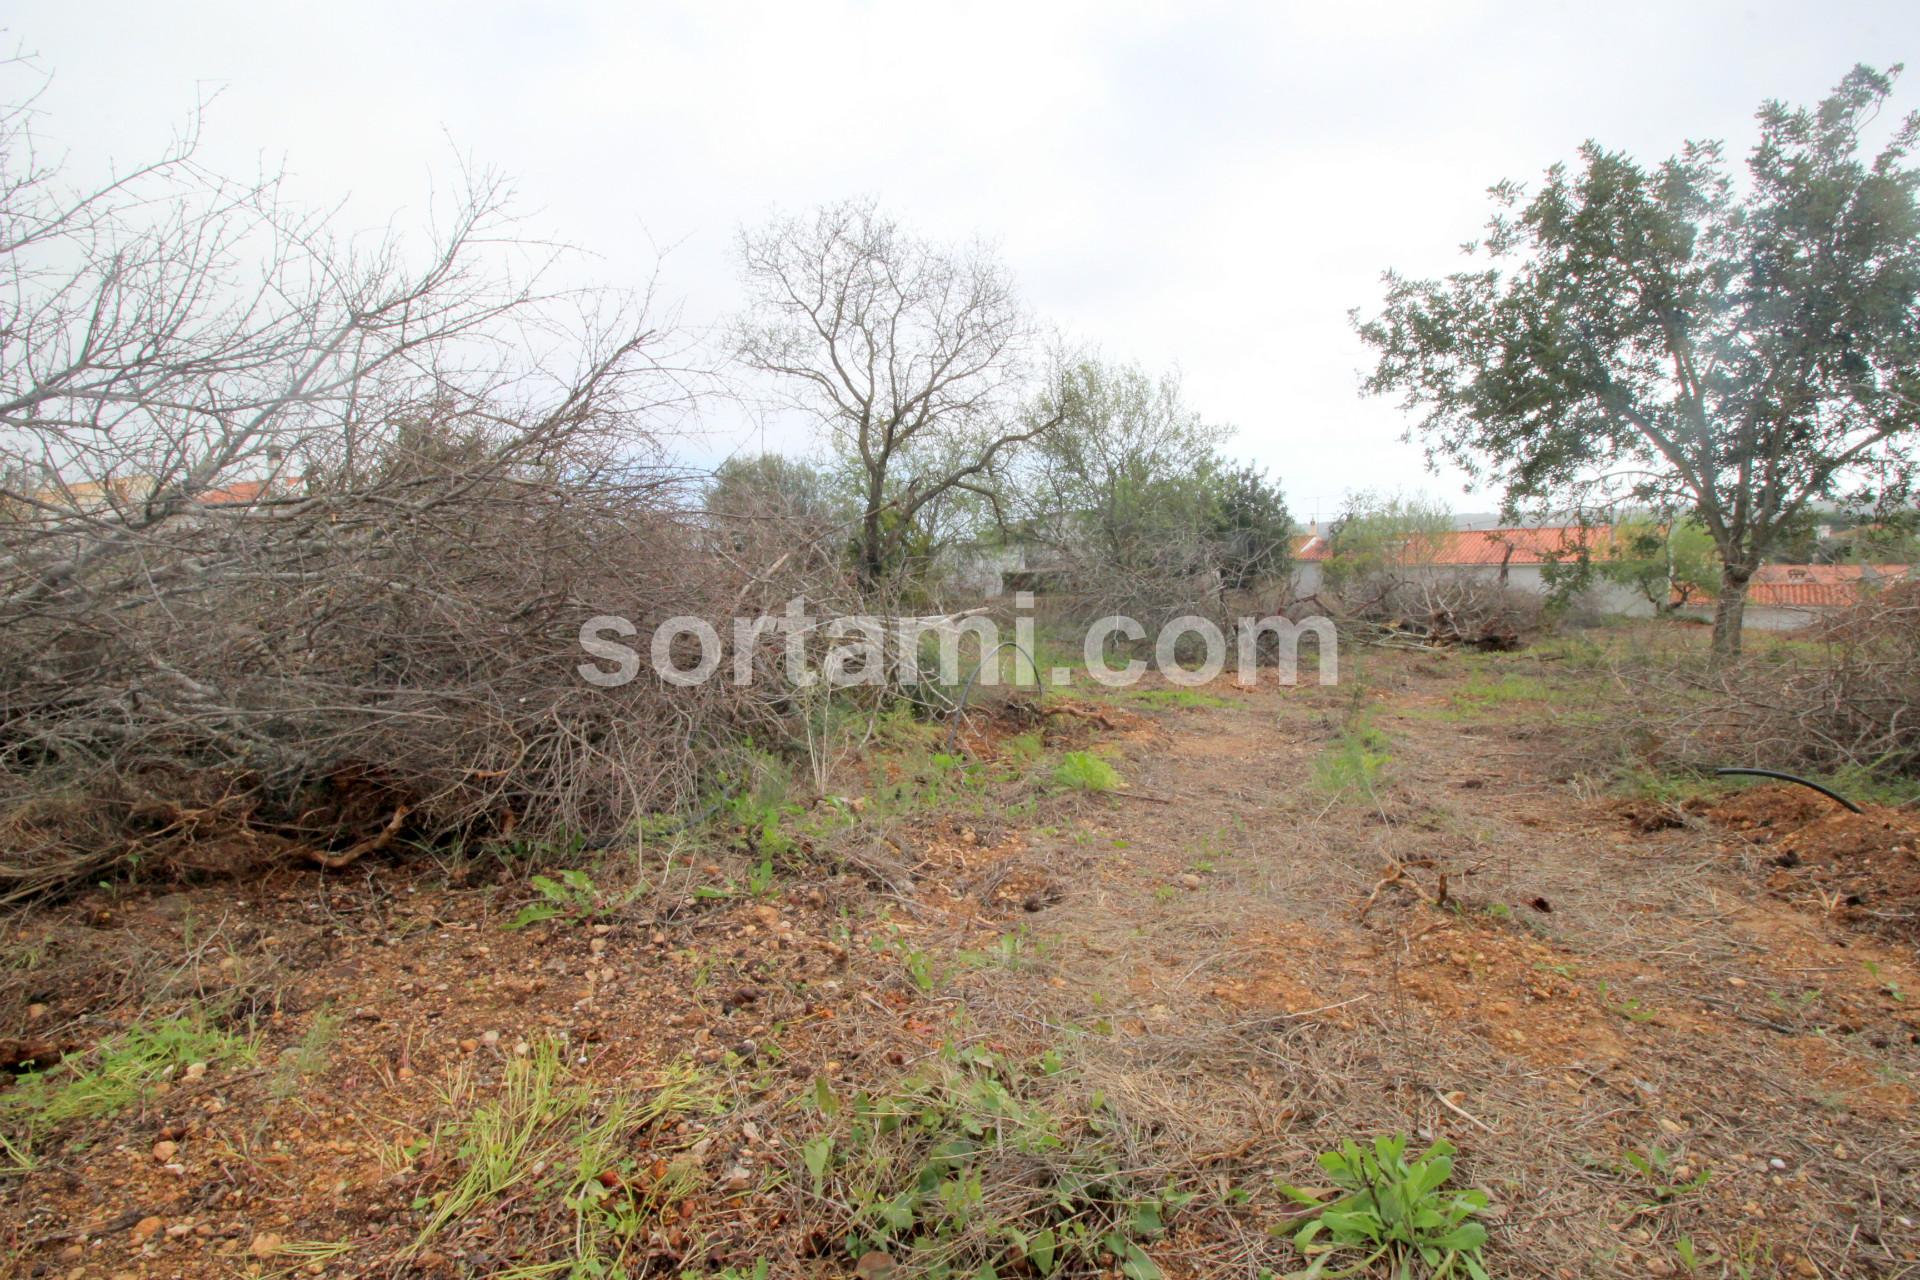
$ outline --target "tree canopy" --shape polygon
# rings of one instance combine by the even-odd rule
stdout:
[[[1739,176],[1718,142],[1688,142],[1676,156],[1653,168],[1589,141],[1575,166],[1555,165],[1537,192],[1501,182],[1487,236],[1467,250],[1485,264],[1434,281],[1389,274],[1383,312],[1356,325],[1378,358],[1365,389],[1403,396],[1432,452],[1504,487],[1508,507],[1631,502],[1691,513],[1712,538],[1721,564],[1715,650],[1737,653],[1746,586],[1762,559],[1815,500],[1864,509],[1897,505],[1912,491],[1920,400],[1920,177],[1912,162],[1920,115],[1912,112],[1888,124],[1875,151],[1868,140],[1899,73],[1857,66],[1813,109],[1768,102],[1758,111],[1759,137]]]

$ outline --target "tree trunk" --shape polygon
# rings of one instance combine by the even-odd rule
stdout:
[[[880,507],[871,501],[862,523],[857,564],[860,590],[863,596],[874,594],[883,576],[885,549]]]
[[[1721,587],[1715,606],[1712,651],[1716,663],[1739,656],[1741,651],[1744,611],[1749,583],[1754,571],[1754,566],[1723,564]]]

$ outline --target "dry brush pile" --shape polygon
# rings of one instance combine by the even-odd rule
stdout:
[[[1541,596],[1470,575],[1383,571],[1340,582],[1334,589],[1308,598],[1308,604],[1326,609],[1345,633],[1369,643],[1446,647],[1456,646],[1502,651],[1519,649],[1545,632],[1551,623],[1546,603]]]
[[[656,443],[691,395],[644,303],[550,285],[562,257],[521,235],[499,181],[470,173],[451,211],[420,236],[349,237],[282,202],[275,181],[234,183],[202,169],[188,140],[160,160],[89,190],[39,162],[28,105],[0,112],[0,285],[10,300],[0,353],[0,901],[60,887],[115,861],[201,866],[297,855],[336,865],[402,842],[610,835],[688,796],[712,747],[775,713],[768,684],[671,686],[646,671],[615,689],[582,680],[581,623],[600,613],[630,618],[643,656],[651,624],[676,613],[721,619],[793,594],[792,572],[698,523]]]
[[[1920,777],[1920,582],[1897,583],[1791,638],[1787,643],[1750,655],[1734,668],[1688,676],[1696,696],[1689,699],[1672,735],[1679,755],[1719,763],[1757,763],[1818,773],[1862,771],[1886,777]]]

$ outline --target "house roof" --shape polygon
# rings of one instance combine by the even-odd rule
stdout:
[[[1613,537],[1611,527],[1569,526],[1517,527],[1451,531],[1421,538],[1418,550],[1410,550],[1406,559],[1436,566],[1515,565],[1540,565],[1552,559],[1568,559],[1584,547],[1599,553]],[[1302,538],[1293,549],[1296,561],[1326,561],[1333,551],[1328,537],[1315,533]]]
[[[35,500],[47,505],[85,511],[99,508],[109,503],[132,504],[144,501],[152,494],[156,486],[152,477],[141,475],[114,477],[105,481],[78,482],[58,488],[44,489],[35,494]],[[239,481],[203,491],[193,496],[194,504],[210,507],[241,506],[251,505],[299,483],[299,477],[289,479]]]
[[[1763,565],[1751,580],[1747,597],[1749,604],[1825,608],[1844,607],[1858,603],[1862,598],[1864,585],[1894,581],[1910,575],[1910,566],[1899,564],[1865,565],[1858,564],[1814,565]]]
[[[267,497],[273,482],[263,481],[244,481],[205,491],[196,496],[195,501],[204,506],[248,505]]]

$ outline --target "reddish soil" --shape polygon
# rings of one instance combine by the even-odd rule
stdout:
[[[1904,938],[1920,937],[1920,812],[1872,806],[1856,814],[1805,788],[1769,785],[1747,791],[1707,810],[1708,818],[1737,834],[1763,861],[1767,890],[1788,900],[1810,903],[1850,924]]]
[[[722,833],[694,853],[608,852],[595,881],[622,894],[602,911],[509,930],[535,866],[367,858],[344,874],[302,870],[190,886],[102,888],[6,919],[0,1041],[79,1054],[136,1020],[199,1003],[261,1033],[259,1057],[168,1080],[134,1108],[45,1133],[30,1172],[0,1176],[0,1254],[24,1276],[484,1275],[565,1260],[570,1210],[510,1191],[418,1249],[428,1204],[459,1172],[461,1153],[432,1136],[498,1094],[507,1063],[543,1037],[565,1043],[573,1075],[599,1092],[655,1090],[672,1071],[695,1071],[716,1105],[640,1129],[619,1186],[656,1206],[626,1267],[633,1277],[709,1276],[767,1259],[772,1277],[852,1275],[830,1206],[808,1197],[800,1157],[810,1088],[881,1089],[952,1041],[1019,1055],[1061,1047],[1129,1125],[1132,1158],[1197,1194],[1147,1250],[1169,1277],[1252,1275],[1301,1265],[1269,1228],[1294,1211],[1274,1182],[1317,1183],[1316,1155],[1351,1137],[1398,1131],[1455,1142],[1460,1180],[1489,1190],[1494,1274],[1549,1277],[1680,1275],[1679,1240],[1718,1260],[1700,1275],[1899,1276],[1919,1270],[1919,972],[1910,941],[1916,819],[1896,810],[1850,816],[1795,790],[1756,787],[1692,822],[1631,824],[1578,764],[1599,690],[1527,657],[1367,655],[1349,666],[1360,688],[1210,688],[1227,705],[1160,710],[1087,694],[1042,717],[1046,750],[1100,749],[1127,783],[1122,793],[1068,796],[1050,788],[1050,755],[1023,766],[1001,755],[1018,726],[970,728],[965,744],[991,771],[982,790],[786,854],[779,880],[759,899],[741,891],[759,858],[750,832]],[[1314,771],[1358,706],[1381,732],[1391,756],[1371,794],[1328,794]],[[1566,699],[1452,712],[1468,675],[1514,669],[1568,686]],[[1675,1194],[1634,1171],[1627,1157],[1653,1154],[1705,1184]],[[845,777],[883,784],[899,766],[871,760]]]

